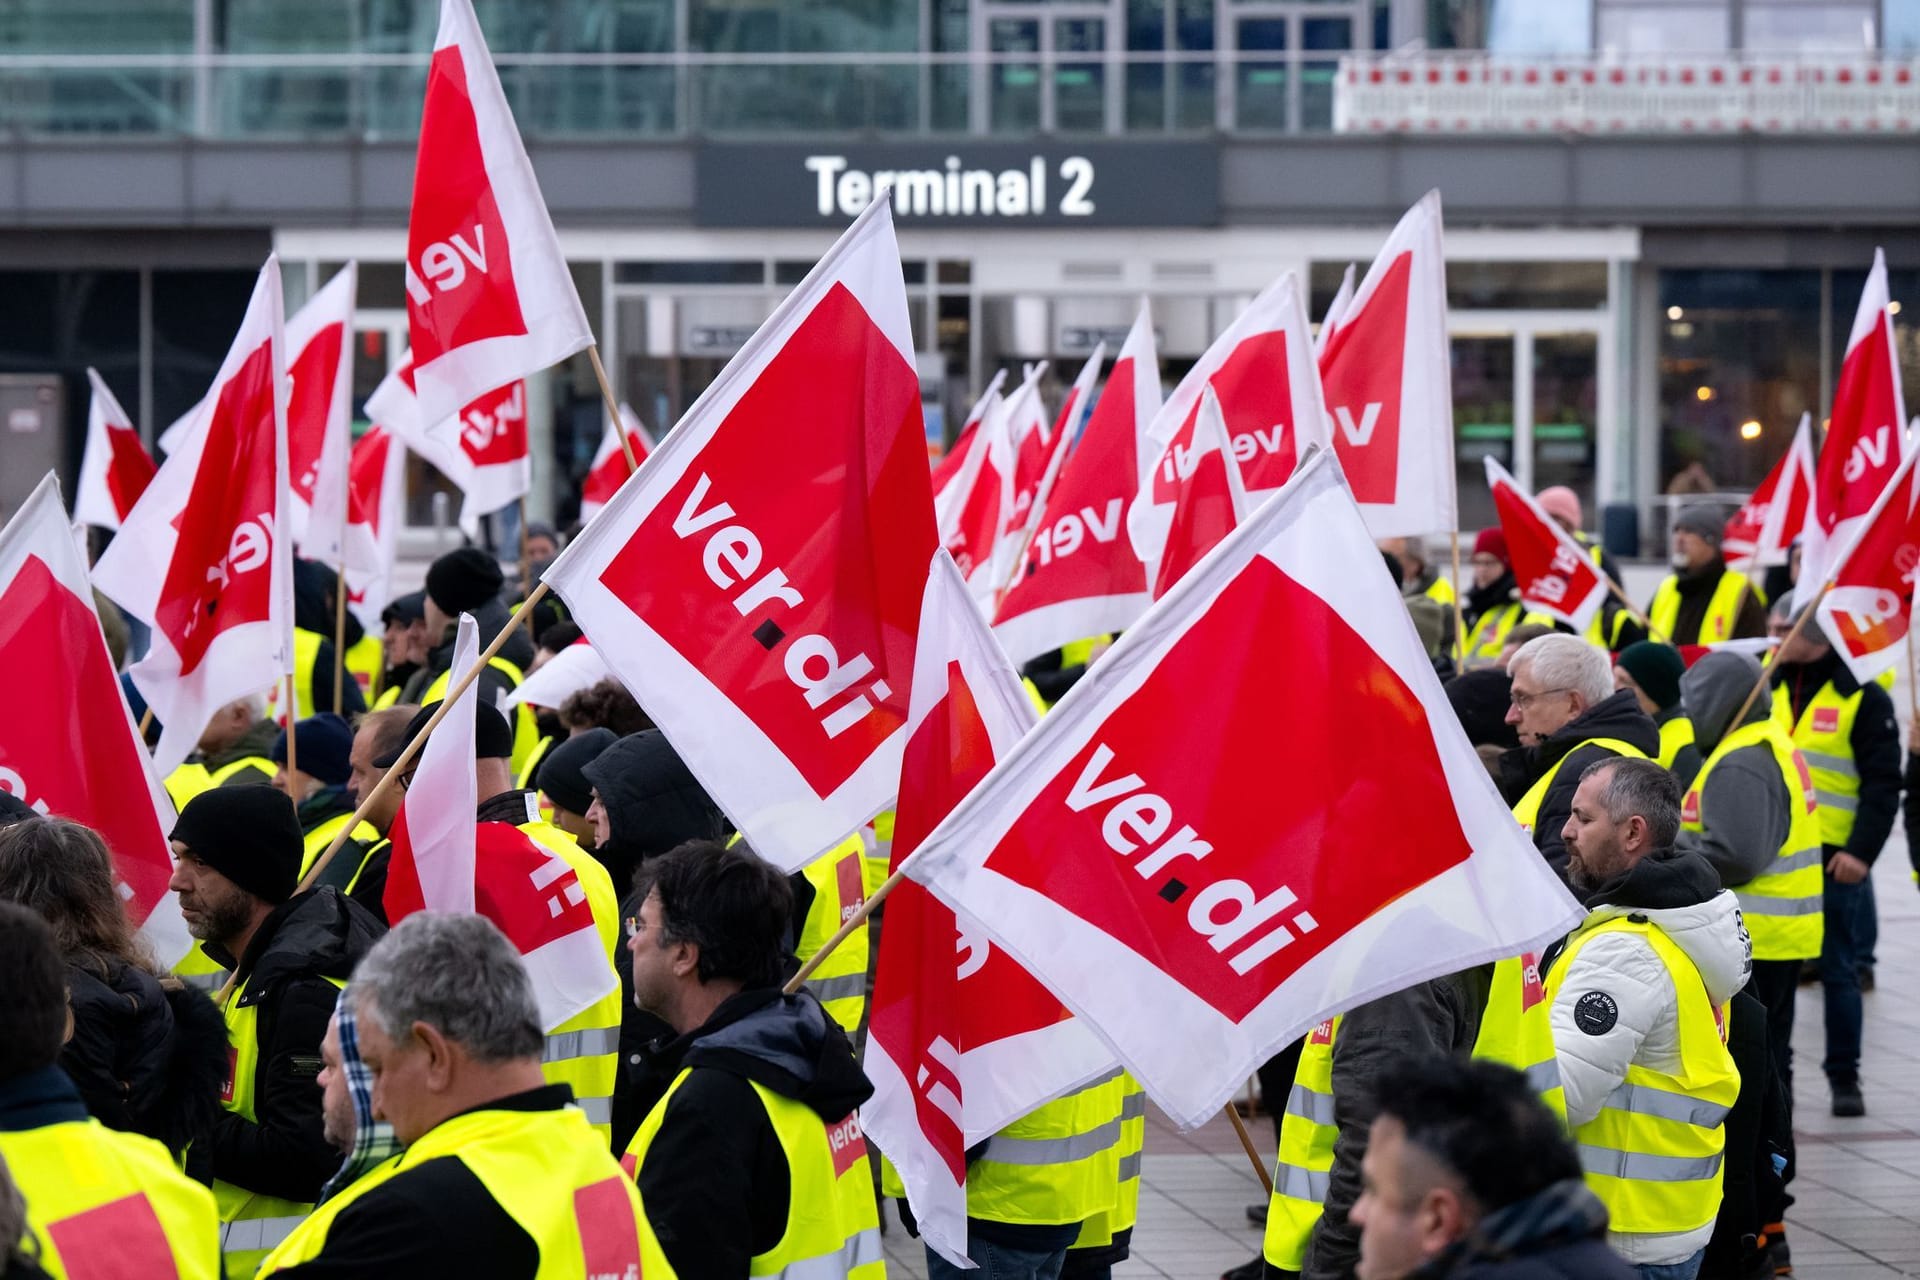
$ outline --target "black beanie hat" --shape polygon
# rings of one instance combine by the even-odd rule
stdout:
[[[505,716],[484,700],[478,700],[476,707],[476,759],[509,758],[513,752],[513,731]],[[374,767],[385,769],[394,766],[408,743],[424,730],[441,704],[438,700],[422,707],[413,717],[394,749],[371,761]],[[416,753],[414,763],[421,757]]]
[[[1511,679],[1504,670],[1491,667],[1466,672],[1447,682],[1444,689],[1449,702],[1472,746],[1489,745],[1510,749],[1519,745],[1516,729],[1504,721],[1510,702]]]
[[[346,720],[331,713],[322,713],[300,720],[295,727],[296,768],[328,786],[345,784],[351,773],[349,756],[354,735]],[[284,765],[287,758],[287,734],[283,729],[271,749],[270,756],[274,763]]]
[[[488,553],[473,547],[462,547],[437,558],[426,571],[425,594],[444,613],[453,618],[462,612],[472,612],[495,598],[503,587],[504,577],[498,562]]]
[[[383,626],[398,623],[405,625],[424,619],[425,591],[416,591],[392,598],[383,609],[380,616]]]
[[[1625,670],[1662,711],[1680,702],[1680,681],[1686,669],[1683,657],[1673,646],[1651,641],[1641,641],[1630,645],[1620,652],[1615,664]]]
[[[296,889],[303,855],[303,836],[290,798],[272,787],[257,785],[220,786],[197,794],[182,810],[169,838],[183,843],[195,858],[262,900],[277,905],[289,899]]]
[[[584,815],[592,800],[592,786],[582,770],[618,739],[612,729],[597,727],[568,738],[553,747],[539,765],[536,781],[536,787],[558,806],[574,813]]]

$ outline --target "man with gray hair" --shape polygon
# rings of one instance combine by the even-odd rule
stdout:
[[[563,1085],[546,1085],[541,1069],[542,1021],[531,982],[516,950],[492,923],[477,915],[418,912],[401,921],[362,961],[345,996],[356,1019],[360,1052],[371,1076],[375,1115],[391,1124],[406,1152],[363,1176],[318,1209],[264,1261],[260,1276],[416,1278],[427,1275],[525,1278],[567,1269],[606,1276],[642,1275],[640,1211],[636,1190]]]
[[[1619,758],[1598,760],[1583,768],[1563,831],[1570,883],[1590,912],[1559,951],[1547,953],[1543,975],[1570,1128],[1591,1188],[1610,1209],[1609,1243],[1648,1280],[1693,1280],[1721,1203],[1726,1116],[1740,1093],[1740,1075],[1725,1044],[1719,1012],[1748,980],[1750,948],[1737,903],[1704,856],[1672,848],[1680,823],[1680,793],[1672,774],[1652,760]]]
[[[1598,647],[1570,634],[1551,634],[1527,642],[1509,660],[1510,706],[1505,719],[1517,732],[1521,745],[1502,754],[1494,776],[1502,793],[1546,860],[1565,877],[1568,856],[1561,836],[1583,769],[1599,760],[1618,757],[1653,758],[1659,754],[1659,729],[1630,691],[1615,690],[1608,655]]]

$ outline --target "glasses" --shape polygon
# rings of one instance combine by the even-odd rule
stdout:
[[[624,936],[629,939],[634,938],[647,931],[648,927],[644,920],[637,916],[630,916],[625,918],[624,925]]]
[[[1511,706],[1524,712],[1538,699],[1557,694],[1568,693],[1572,691],[1565,688],[1558,688],[1529,693],[1514,692],[1510,696]]]

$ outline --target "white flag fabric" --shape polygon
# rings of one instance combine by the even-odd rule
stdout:
[[[525,703],[536,707],[557,708],[569,697],[612,677],[612,672],[603,657],[584,638],[564,648],[526,677],[503,701],[502,710]]]
[[[425,909],[454,913],[475,911],[477,785],[474,753],[479,685],[476,679],[452,703],[420,752],[391,833],[396,859],[409,863]],[[450,672],[464,673],[474,667],[480,651],[477,623],[464,612],[458,619]]]
[[[1572,928],[1585,914],[1517,826],[1456,720],[1333,458],[1321,450],[1149,612],[929,835],[908,872],[982,928],[1102,1036],[1177,1124],[1204,1124],[1267,1058],[1322,1018],[1430,977],[1536,949]],[[1418,839],[1408,839],[1408,815],[1418,814]]]
[[[1315,336],[1314,351],[1317,363],[1323,359],[1326,348],[1351,303],[1355,289],[1356,267],[1350,263],[1344,271],[1341,282],[1325,313],[1320,327]]]
[[[385,631],[381,616],[391,596],[392,573],[397,553],[398,534],[404,522],[406,447],[385,428],[374,426],[355,443],[349,461],[349,523],[345,532],[348,605],[367,632],[378,635]]]
[[[1453,531],[1457,527],[1450,353],[1440,194],[1433,190],[1412,207],[1395,228],[1340,316],[1319,360],[1326,406],[1332,419],[1334,446],[1373,537],[1383,538]]]
[[[351,260],[286,323],[289,380],[288,431],[290,518],[294,544],[304,557],[338,568],[345,553],[352,408],[353,323],[357,290],[357,265]]]
[[[409,350],[368,399],[367,412],[443,474],[464,495],[458,522],[470,537],[477,531],[479,518],[514,503],[531,489],[531,474],[525,381],[515,380],[483,393],[454,416],[429,424],[421,415],[422,407],[416,393],[416,374],[413,353]]]
[[[803,866],[891,803],[896,790],[920,604],[935,538],[919,393],[906,296],[888,200],[870,206],[728,365],[634,476],[543,576],[563,596],[573,617],[758,854],[787,871]],[[796,406],[805,406],[806,430],[795,430]]]
[[[621,444],[621,432],[625,434],[636,464],[644,463],[654,447],[653,439],[630,406],[624,403],[619,406],[621,423],[608,422],[602,440],[583,483],[579,517],[583,523],[598,513],[635,469],[628,466]]]
[[[154,631],[149,654],[129,670],[135,684],[164,727],[153,760],[163,776],[186,759],[213,713],[238,697],[271,689],[291,667],[293,619],[286,437],[287,386],[278,259],[270,256],[258,278],[238,333],[177,452],[170,455],[94,569],[94,584]]]
[[[154,476],[156,468],[132,422],[96,369],[87,369],[91,390],[87,436],[75,492],[73,521],[117,531]]]
[[[931,480],[938,531],[944,546],[951,535],[959,504],[966,496],[953,482],[957,479],[977,437],[979,424],[989,410],[1001,397],[1001,388],[1008,373],[1003,367],[994,374],[986,389],[972,407],[955,439],[954,447],[934,465]]]

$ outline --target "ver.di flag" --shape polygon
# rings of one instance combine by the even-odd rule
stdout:
[[[192,945],[173,894],[167,890],[174,866],[167,839],[175,819],[174,809],[138,735],[104,639],[84,565],[63,509],[57,482],[50,472],[0,532],[0,664],[21,676],[10,688],[8,714],[0,719],[0,787],[43,815],[70,819],[98,831],[112,856],[116,890],[129,918],[165,966],[177,962]]]
[[[1159,407],[1160,387],[1151,316],[1144,302],[1076,445],[1049,492],[1020,569],[996,613],[994,632],[1014,662],[1021,663],[1075,640],[1120,630],[1131,624],[1150,604],[1146,571],[1125,533],[1125,514],[1137,491],[1147,429]]]
[[[96,369],[87,369],[91,392],[87,437],[77,481],[73,515],[74,522],[117,531],[156,473],[156,466],[141,442],[139,433]]]
[[[1524,608],[1548,615],[1572,627],[1576,633],[1584,633],[1610,594],[1607,580],[1590,557],[1556,521],[1552,520],[1493,457],[1484,458],[1488,482]]]
[[[422,749],[391,831],[392,853],[383,902],[388,920],[395,924],[414,911],[477,912],[496,924],[519,952],[531,978],[543,1025],[548,1032],[605,998],[618,987],[618,979],[579,878],[565,860],[507,821],[478,822],[474,747],[479,686],[475,680],[448,709]],[[451,671],[464,672],[474,667],[480,650],[477,625],[469,614],[458,619]]]
[[[169,456],[94,568],[93,584],[153,630],[152,647],[128,673],[164,728],[153,758],[162,777],[186,759],[213,713],[236,698],[272,688],[290,668],[292,647],[291,543],[287,535],[286,381],[279,264],[271,255],[260,273],[244,317],[210,391],[184,433],[180,449]]]
[[[1314,349],[1316,361],[1324,372],[1324,351],[1339,327],[1346,310],[1350,306],[1355,289],[1356,267],[1350,263],[1344,271],[1340,285],[1330,301],[1320,326],[1315,336]]]
[[[1238,463],[1228,440],[1222,409],[1211,387],[1204,389],[1196,427],[1191,436],[1192,465],[1175,492],[1173,514],[1160,559],[1153,568],[1153,596],[1158,600],[1244,520],[1250,507]]]
[[[589,520],[601,510],[635,469],[629,466],[621,444],[621,432],[624,431],[636,465],[644,462],[653,448],[652,438],[631,407],[623,403],[619,406],[621,425],[608,422],[602,440],[583,483],[580,516],[582,522]]]
[[[353,446],[349,464],[348,519],[344,537],[348,605],[367,632],[380,635],[385,630],[381,617],[391,594],[391,578],[397,552],[398,535],[404,520],[406,448],[384,427],[373,426]]]
[[[1332,455],[1320,452],[1163,598],[929,835],[908,872],[985,931],[1105,1039],[1177,1124],[1192,1128],[1210,1119],[1261,1063],[1324,1017],[1434,976],[1536,949],[1565,934],[1585,914],[1517,826],[1460,728]]]
[[[1728,568],[1744,573],[1753,567],[1787,564],[1793,540],[1799,537],[1805,524],[1814,475],[1814,458],[1810,413],[1803,413],[1788,451],[1779,460],[1746,502],[1726,523],[1721,552]]]
[[[995,614],[1017,575],[1026,550],[1034,540],[1054,486],[1075,447],[1105,354],[1105,342],[1100,342],[1083,366],[1069,390],[1053,426],[1043,471],[1017,524],[1010,525],[1002,534],[1008,539],[1007,554],[1002,561],[1007,569],[986,609],[988,616]]]
[[[449,418],[488,392],[550,366],[593,343],[587,321],[470,0],[443,0],[420,126],[405,274],[408,319],[420,416],[427,425]],[[402,430],[408,424],[382,419],[386,426]]]
[[[1890,308],[1891,303],[1884,254],[1878,248],[1864,286],[1837,381],[1827,434],[1819,453],[1812,495],[1802,536],[1802,569],[1795,585],[1794,608],[1809,604],[1907,453],[1903,429],[1906,418]]]
[[[1451,531],[1457,529],[1450,356],[1440,194],[1433,190],[1412,207],[1395,228],[1335,323],[1318,361],[1335,449],[1373,537],[1385,538]]]
[[[472,537],[481,517],[518,501],[531,487],[531,457],[528,444],[526,383],[517,379],[481,394],[456,415],[431,424],[421,414],[413,352],[408,351],[367,400],[368,415],[394,433],[408,449],[424,458],[463,493],[459,524]]]
[[[1136,551],[1147,564],[1160,560],[1176,498],[1197,457],[1194,433],[1203,391],[1210,387],[1218,398],[1229,443],[1249,494],[1257,499],[1282,486],[1309,445],[1328,443],[1325,411],[1305,308],[1296,277],[1290,271],[1272,284],[1213,343],[1161,407],[1150,429],[1140,490],[1129,511],[1129,533]]]
[[[1920,567],[1920,504],[1916,503],[1913,454],[1905,456],[1830,575],[1832,586],[1819,600],[1817,618],[1830,643],[1859,683],[1870,682],[1902,661],[1907,651],[1904,643],[1912,625],[1916,569]]]
[[[1033,370],[1011,395],[991,402],[975,434],[975,443],[949,491],[960,495],[951,531],[941,543],[953,556],[983,610],[990,610],[995,596],[1013,569],[1015,529],[1016,487],[1020,449],[1012,426],[1017,420],[1031,420],[1038,405],[1038,379],[1043,367]]]
[[[913,342],[889,201],[869,207],[719,375],[633,478],[544,575],[584,631],[756,851],[785,870],[795,870],[855,830],[893,799],[898,779],[919,609],[935,538]]]
[[[968,414],[952,448],[933,465],[931,485],[938,528],[944,545],[951,530],[952,520],[957,513],[956,502],[966,496],[954,488],[953,483],[965,463],[978,432],[978,426],[993,404],[1000,400],[1000,390],[1008,373],[1004,368],[997,371]]]
[[[965,1266],[967,1254],[966,1150],[1037,1107],[1115,1069],[1113,1054],[1028,973],[922,886],[908,879],[891,892],[878,955],[864,1066],[876,1093],[860,1110],[866,1132],[898,1168],[923,1238],[949,1261]],[[953,561],[944,551],[936,553],[922,611],[892,856],[897,871],[924,837],[1033,725],[1036,714],[1015,672],[982,620]]]
[[[345,553],[345,524],[348,518],[348,476],[351,450],[353,321],[357,287],[357,265],[350,261],[287,322],[289,510],[293,542],[303,556],[337,568]]]

